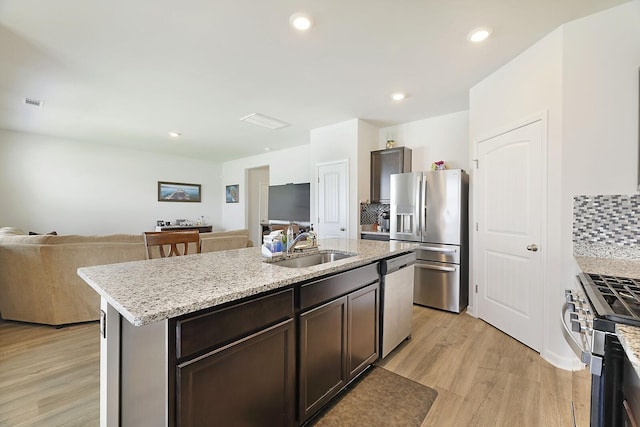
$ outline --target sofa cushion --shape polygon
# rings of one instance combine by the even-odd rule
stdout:
[[[210,252],[234,249],[239,249],[253,246],[252,242],[249,239],[249,233],[247,229],[241,229],[237,230],[225,231],[220,232],[204,233],[200,233],[201,241],[201,248],[202,252]]]
[[[93,243],[97,244],[110,243],[144,243],[143,236],[138,234],[112,234],[110,235],[97,235],[93,236],[87,235],[17,235],[6,238],[3,242],[15,244],[51,245],[62,244],[89,244]]]
[[[4,236],[21,235],[26,235],[28,234],[24,231],[18,228],[14,227],[4,227],[0,228],[0,235]]]
[[[216,236],[215,238],[211,238],[207,239],[203,238],[201,241],[201,252],[211,252],[227,250],[234,249],[239,249],[248,247],[248,243],[249,241],[248,236]]]

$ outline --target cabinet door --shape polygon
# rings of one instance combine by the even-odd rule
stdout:
[[[346,366],[347,326],[347,297],[344,296],[300,315],[300,367],[299,390],[299,404],[300,422],[304,422],[334,396],[347,382]]]
[[[348,333],[347,355],[348,381],[355,377],[378,358],[379,338],[379,283],[375,283],[348,295]]]
[[[224,347],[177,366],[177,426],[219,426],[223,425],[244,426],[264,426],[266,422],[271,425],[288,426],[295,424],[295,355],[294,320],[290,319]]]
[[[389,203],[390,199],[390,174],[402,173],[411,171],[411,150],[404,147],[399,147],[391,149],[381,150],[371,152],[371,202],[378,202]]]

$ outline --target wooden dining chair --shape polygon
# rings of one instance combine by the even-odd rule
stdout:
[[[186,255],[188,254],[189,244],[195,243],[196,249],[196,253],[201,253],[201,244],[198,230],[185,230],[183,231],[159,232],[145,232],[144,237],[145,245],[147,249],[147,259],[152,259],[153,248],[157,246],[159,249],[159,253],[162,258],[166,257]],[[168,254],[165,253],[165,245],[170,247]],[[177,245],[184,244],[182,253]]]

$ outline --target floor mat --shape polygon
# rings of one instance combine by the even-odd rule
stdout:
[[[419,427],[422,423],[437,396],[437,391],[380,367],[373,367],[366,376],[348,389],[338,401],[333,404],[316,420],[309,424],[316,427],[383,426],[401,426],[405,427],[414,426]]]

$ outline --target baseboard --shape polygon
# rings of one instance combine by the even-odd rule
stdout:
[[[548,351],[544,351],[540,354],[544,359],[555,367],[565,370],[570,371],[578,371],[583,370],[585,366],[578,358],[578,357],[572,354],[572,355],[568,357],[560,355],[554,352]]]

